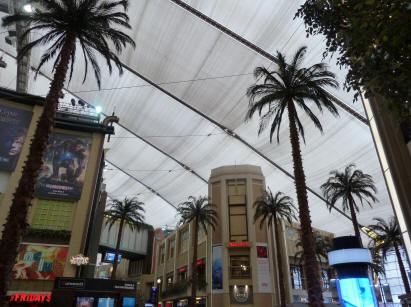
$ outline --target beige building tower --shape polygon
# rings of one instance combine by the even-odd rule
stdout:
[[[209,195],[219,215],[219,222],[215,230],[207,240],[207,265],[208,280],[207,307],[228,306],[274,306],[278,304],[277,283],[274,279],[277,275],[273,259],[274,241],[266,226],[260,229],[258,222],[254,224],[254,213],[253,204],[256,199],[262,195],[265,187],[265,180],[260,167],[249,165],[238,165],[234,166],[224,166],[212,170],[209,182]]]

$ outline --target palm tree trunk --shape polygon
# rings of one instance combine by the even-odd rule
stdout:
[[[410,287],[407,275],[405,269],[400,252],[397,244],[395,243],[394,242],[394,247],[397,258],[398,263],[399,265],[400,271],[404,286],[406,294],[410,293]]]
[[[59,94],[63,87],[70,60],[70,56],[72,52],[75,42],[75,36],[68,34],[60,54],[60,58],[53,79],[51,83],[49,92],[46,98],[43,112],[37,124],[36,130],[30,146],[28,156],[23,168],[22,174],[17,188],[14,195],[10,209],[2,234],[2,239],[0,243],[0,253],[2,257],[0,264],[0,287],[1,295],[4,301],[8,286],[12,276],[12,271],[15,261],[19,244],[26,229],[26,216],[33,197],[34,186],[40,169],[42,164],[42,158],[48,143],[49,137],[53,128],[58,101]]]
[[[116,274],[118,263],[118,258],[121,242],[122,233],[124,225],[124,219],[123,217],[120,221],[119,230],[117,238],[115,253],[114,261],[113,266],[113,270],[111,276],[111,280],[115,280],[116,278]]]
[[[286,307],[286,301],[285,292],[284,281],[285,281],[282,264],[283,264],[281,251],[280,246],[280,235],[279,233],[280,229],[280,225],[277,225],[278,220],[279,219],[275,218],[274,223],[274,228],[276,244],[276,252],[277,256],[278,274],[279,279],[280,301],[280,306],[282,307]]]
[[[297,127],[295,121],[296,110],[292,100],[288,104],[288,111],[290,134],[290,139],[291,143],[294,168],[295,185],[299,208],[299,216],[301,227],[301,232],[304,254],[304,269],[307,279],[307,287],[309,303],[310,306],[324,306],[321,299],[322,295],[322,291],[318,263],[316,258],[315,245],[312,228],[306,188],[305,176],[303,167]]]
[[[349,196],[349,204],[351,216],[352,221],[355,233],[355,235],[357,238],[359,242],[361,247],[363,247],[362,241],[359,229],[358,220],[357,222],[356,214],[354,206],[354,201],[352,197],[353,196]]]
[[[198,222],[198,218],[195,218],[194,223],[194,228],[193,249],[192,268],[191,289],[191,295],[189,303],[189,307],[195,307],[196,303],[196,296],[198,284],[198,275],[197,264],[198,242],[198,229],[199,227]]]

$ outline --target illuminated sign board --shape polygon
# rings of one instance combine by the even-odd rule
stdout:
[[[11,302],[24,303],[22,302],[33,303],[47,303],[51,301],[51,294],[32,294],[20,293],[16,293],[11,296],[10,301]]]
[[[230,247],[238,248],[249,247],[249,243],[247,242],[239,242],[241,243],[230,242],[229,244],[229,248]]]
[[[179,272],[185,272],[186,270],[186,266],[185,266],[181,268],[180,267]]]
[[[85,255],[80,254],[79,255],[71,257],[70,262],[72,265],[76,265],[78,266],[83,265],[87,265],[89,262],[89,258],[84,256]]]
[[[205,262],[202,260],[198,260],[196,264],[199,265],[203,264]]]

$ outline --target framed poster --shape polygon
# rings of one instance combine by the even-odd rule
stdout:
[[[26,138],[27,132],[32,116],[32,112],[27,111],[1,105],[0,106],[0,170],[7,171],[14,171]]]
[[[258,288],[260,293],[271,293],[270,272],[269,262],[268,259],[268,248],[266,243],[258,243],[256,244],[257,254],[257,262],[258,284]]]
[[[222,256],[223,246],[221,245],[217,245],[212,247],[212,287],[213,293],[222,293],[223,285],[223,275]]]
[[[68,246],[54,246],[30,244],[20,244],[18,251],[17,259],[13,269],[13,279],[26,279],[49,280],[53,280],[57,277],[63,276],[64,268],[68,251]]]
[[[49,144],[43,157],[43,162],[35,188],[35,195],[41,197],[46,198],[72,200],[79,200],[81,196],[91,145],[91,137],[58,133],[52,133]]]

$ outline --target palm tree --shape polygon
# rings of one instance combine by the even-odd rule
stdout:
[[[332,246],[330,242],[324,238],[319,235],[315,235],[315,250],[317,259],[320,264],[320,268],[324,267],[323,266],[323,259],[328,259],[328,252],[332,251]],[[300,239],[296,244],[296,247],[300,249],[294,256],[298,261],[301,264],[304,260],[304,256],[303,243]]]
[[[307,47],[301,47],[295,54],[291,63],[287,63],[285,56],[278,51],[275,63],[277,69],[270,71],[263,67],[256,67],[254,74],[256,79],[263,78],[262,83],[257,83],[248,88],[247,93],[249,100],[249,109],[247,113],[248,120],[258,111],[261,118],[258,133],[259,135],[272,120],[270,132],[270,143],[277,129],[277,142],[279,142],[279,133],[284,111],[288,111],[290,138],[294,168],[295,185],[299,209],[299,215],[303,236],[303,246],[305,253],[305,270],[308,280],[308,295],[311,306],[322,306],[321,297],[321,285],[315,253],[315,246],[308,203],[305,177],[301,155],[299,134],[305,142],[304,129],[297,112],[297,106],[310,118],[318,129],[322,132],[322,126],[319,120],[310,109],[313,104],[321,111],[324,107],[336,116],[338,112],[324,87],[328,86],[336,88],[338,84],[333,73],[327,70],[326,64],[319,63],[306,68],[301,66]],[[263,109],[267,111],[262,115]]]
[[[328,259],[328,252],[332,251],[332,246],[330,242],[326,239],[323,237],[319,235],[315,235],[314,239],[315,241],[315,251],[317,259],[320,265],[320,270],[321,276],[324,280],[325,277],[323,271],[323,259]],[[300,265],[304,260],[305,256],[304,258],[303,242],[300,240],[296,243],[296,247],[300,249],[294,256],[295,258],[298,262]],[[323,296],[321,296],[321,297],[323,301]]]
[[[189,196],[187,201],[183,202],[178,205],[177,212],[180,216],[180,224],[194,222],[193,250],[191,285],[191,296],[189,302],[189,307],[195,307],[196,303],[196,296],[198,284],[197,258],[198,246],[198,236],[199,228],[200,226],[207,236],[207,226],[210,226],[214,230],[217,223],[218,215],[213,204],[209,203],[208,198],[204,196],[197,197]]]
[[[282,265],[282,258],[280,246],[280,229],[281,225],[280,223],[281,219],[286,219],[290,225],[292,220],[296,218],[295,213],[296,209],[291,198],[285,195],[281,192],[277,192],[274,197],[269,187],[261,197],[256,200],[253,205],[255,209],[254,220],[254,224],[260,219],[260,228],[263,228],[266,221],[269,228],[274,227],[275,238],[277,247],[276,250],[280,292],[280,306],[285,307],[286,305],[286,301],[284,283],[281,281],[285,280]]]
[[[350,164],[345,168],[344,172],[339,172],[337,169],[330,172],[331,177],[321,186],[323,194],[327,201],[327,205],[330,211],[336,206],[337,201],[342,200],[342,209],[344,212],[349,209],[355,233],[362,247],[362,242],[360,234],[359,226],[355,212],[359,212],[358,200],[356,204],[355,197],[359,200],[362,206],[366,202],[371,207],[371,200],[374,204],[377,200],[374,195],[377,191],[371,176],[362,172],[361,170],[355,169],[355,164]]]
[[[402,234],[399,226],[397,221],[395,217],[391,217],[388,222],[381,218],[373,218],[378,223],[367,226],[378,235],[378,239],[372,240],[370,243],[370,247],[373,249],[377,249],[381,252],[382,256],[382,260],[385,261],[387,257],[387,253],[392,250],[394,250],[396,255],[401,275],[406,293],[411,293],[410,286],[401,255],[400,251],[400,247],[403,247]]]
[[[143,207],[144,203],[139,201],[136,197],[130,199],[126,198],[122,201],[118,200],[112,200],[109,204],[109,209],[104,212],[106,220],[106,225],[108,225],[110,230],[115,223],[119,222],[119,228],[116,245],[114,261],[113,266],[113,270],[111,275],[111,279],[114,280],[116,276],[121,239],[124,226],[127,225],[132,231],[141,229],[142,225],[144,225],[144,216],[143,212],[145,212]]]
[[[47,145],[53,127],[59,96],[63,88],[69,66],[71,66],[70,79],[72,75],[76,57],[76,51],[78,46],[84,55],[85,65],[84,81],[87,75],[89,62],[92,67],[99,86],[100,86],[101,71],[95,55],[101,55],[108,66],[111,73],[113,61],[121,73],[122,69],[120,61],[117,56],[128,45],[135,46],[134,41],[127,35],[120,31],[121,27],[130,28],[127,13],[118,10],[122,7],[126,11],[128,4],[128,0],[35,0],[31,3],[38,4],[35,11],[31,14],[20,12],[3,18],[3,28],[20,22],[28,24],[27,30],[23,34],[23,38],[31,32],[36,31],[43,31],[43,36],[27,44],[20,50],[19,57],[23,56],[35,47],[48,45],[50,47],[44,52],[39,65],[38,70],[47,62],[55,58],[53,69],[55,73],[45,100],[43,112],[39,120],[32,140],[30,145],[29,154],[23,168],[22,175],[15,193],[3,231],[0,246],[0,252],[3,258],[0,264],[0,295],[5,296],[17,254],[17,249],[26,228],[26,217],[33,195],[34,185],[42,163],[42,157]],[[111,51],[111,42],[116,52]]]

